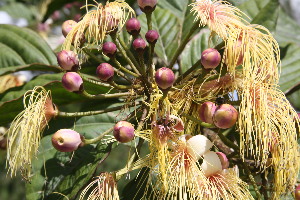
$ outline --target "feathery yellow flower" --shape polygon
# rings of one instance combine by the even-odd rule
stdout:
[[[74,49],[73,51],[78,52],[82,48],[82,44],[83,40],[87,42],[92,45],[101,45],[107,34],[115,30],[119,27],[122,28],[126,22],[127,18],[134,15],[134,10],[123,0],[118,0],[113,2],[107,2],[105,6],[100,3],[96,5],[92,5],[88,4],[86,6],[87,12],[83,19],[74,26],[71,31],[67,36],[62,48],[66,50],[71,50],[73,43]],[[88,10],[88,7],[92,7],[95,9]]]
[[[53,105],[49,90],[48,92],[42,87],[35,87],[34,89],[29,91],[24,95],[24,99],[23,101],[25,109],[20,114],[16,116],[7,132],[8,143],[7,152],[7,161],[8,169],[11,175],[11,176],[15,176],[19,168],[25,180],[29,180],[31,175],[31,166],[32,158],[36,156],[37,152],[40,142],[43,131],[49,121],[56,115],[56,111]]]

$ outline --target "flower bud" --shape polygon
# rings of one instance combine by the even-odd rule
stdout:
[[[76,54],[72,51],[63,50],[58,53],[57,54],[57,61],[61,68],[62,68],[67,71],[77,71],[79,66],[79,62]]]
[[[138,19],[134,18],[129,19],[126,23],[126,29],[129,34],[136,36],[140,33],[141,27],[141,25]]]
[[[236,122],[238,117],[238,111],[231,105],[227,104],[223,104],[217,107],[213,116],[213,121],[214,123],[218,128],[225,129],[232,127]]]
[[[80,134],[70,129],[61,129],[55,133],[52,137],[52,144],[56,150],[63,152],[71,152],[77,150],[80,145],[81,145],[82,141]]]
[[[166,67],[161,67],[163,68],[158,69],[155,74],[155,80],[158,86],[162,89],[166,89],[172,86],[175,80],[175,76],[172,70]]]
[[[218,156],[220,160],[222,165],[222,169],[227,169],[229,166],[229,162],[227,157],[224,153],[220,152],[216,152],[216,153]]]
[[[213,115],[215,111],[216,107],[216,104],[212,102],[206,102],[202,104],[199,110],[199,116],[201,120],[202,121],[206,123],[213,124]]]
[[[103,45],[102,50],[105,55],[109,57],[110,57],[114,56],[117,50],[117,49],[116,45],[112,42],[105,42]]]
[[[187,140],[187,150],[192,157],[196,160],[198,160],[207,152],[212,148],[213,144],[208,138],[203,135],[196,135]]]
[[[201,57],[201,62],[204,68],[207,69],[213,69],[217,67],[220,63],[221,59],[221,55],[220,54],[216,49],[210,48],[203,51]]]
[[[203,163],[201,165],[201,169],[202,167],[205,176],[208,177],[216,174],[222,171],[222,165],[220,160],[218,156],[215,152],[209,151],[203,155]]]
[[[63,87],[67,90],[71,92],[79,92],[83,90],[83,81],[79,74],[78,74],[75,72],[66,72],[62,78],[62,81]]]
[[[7,148],[7,138],[6,138],[2,136],[0,136],[0,150],[6,150]]]
[[[141,10],[146,13],[151,12],[153,12],[156,6],[157,2],[157,0],[138,0],[138,4]]]
[[[295,190],[295,200],[300,200],[300,184],[298,184]]]
[[[68,34],[77,23],[78,22],[76,22],[72,20],[69,20],[65,21],[62,25],[62,34],[65,36],[63,37],[67,37]]]
[[[145,37],[148,43],[153,43],[154,45],[157,41],[159,37],[159,35],[157,31],[153,30],[149,30],[146,34]]]
[[[132,140],[133,140],[134,136],[135,136],[134,132],[134,128],[132,124],[126,121],[119,121],[114,127],[114,129],[113,134],[117,141],[121,142],[122,143],[126,143]]]
[[[97,68],[96,73],[99,78],[103,81],[107,81],[111,79],[114,75],[114,69],[110,64],[106,63],[104,63],[100,64]]]
[[[136,51],[138,51],[143,52],[146,47],[147,44],[146,43],[142,38],[138,38],[133,41],[133,46]]]

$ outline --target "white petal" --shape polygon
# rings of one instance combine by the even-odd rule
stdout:
[[[190,154],[197,160],[199,160],[201,156],[203,156],[206,152],[210,150],[213,145],[213,143],[206,137],[202,135],[197,135],[195,136],[194,136],[187,141],[187,149]]]
[[[220,160],[218,156],[215,152],[210,151],[206,153],[205,152],[203,162],[201,166],[201,167],[203,170],[206,177],[210,176],[222,171],[222,165]]]

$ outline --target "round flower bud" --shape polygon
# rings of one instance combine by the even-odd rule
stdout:
[[[138,19],[134,18],[129,19],[126,23],[126,29],[129,34],[136,36],[140,33],[141,27],[141,25]]]
[[[207,69],[213,69],[217,67],[220,63],[221,59],[221,55],[220,54],[216,49],[210,48],[203,51],[201,57],[201,62],[204,68]]]
[[[138,4],[142,11],[145,12],[145,13],[154,11],[155,8],[157,3],[157,0],[138,0]]]
[[[203,155],[203,163],[201,165],[201,169],[202,167],[205,176],[208,177],[216,174],[222,171],[222,165],[220,160],[218,156],[215,152],[209,151]]]
[[[212,148],[213,144],[208,138],[203,135],[196,135],[187,140],[187,150],[190,155],[196,160],[198,160],[207,152]]]
[[[172,70],[166,67],[161,67],[163,68],[158,69],[155,74],[155,80],[158,86],[162,89],[166,89],[172,86],[175,80],[175,76]]]
[[[110,57],[114,56],[117,50],[117,49],[116,45],[112,42],[105,42],[103,45],[102,50],[105,55],[109,57]]]
[[[232,127],[236,122],[238,117],[238,111],[231,105],[227,104],[223,104],[217,107],[213,116],[213,121],[214,123],[218,128],[225,129]]]
[[[65,21],[62,25],[62,34],[65,36],[63,37],[67,37],[68,34],[77,23],[78,22],[76,22],[73,20],[69,20]]]
[[[143,52],[146,47],[147,44],[146,43],[142,38],[138,38],[133,41],[133,46],[136,51],[138,51]]]
[[[77,71],[79,66],[79,62],[76,54],[72,51],[63,50],[58,53],[57,54],[57,61],[61,68],[62,68],[67,71]]]
[[[52,144],[55,149],[62,152],[71,152],[77,150],[80,145],[81,145],[82,141],[80,134],[70,129],[61,129],[55,133],[52,137]]]
[[[212,102],[206,102],[202,104],[199,110],[199,116],[201,120],[202,121],[206,123],[213,124],[213,115],[215,111],[216,107],[216,104]]]
[[[96,73],[99,78],[103,81],[107,81],[111,79],[114,75],[114,69],[110,64],[106,63],[104,63],[100,64],[97,68]]]
[[[295,190],[295,200],[300,200],[300,184],[298,184]]]
[[[0,136],[0,150],[6,150],[7,148],[7,138]]]
[[[222,169],[227,169],[229,166],[229,162],[227,157],[224,153],[220,152],[216,152],[216,153],[218,156],[220,160],[222,165]]]
[[[62,78],[62,81],[63,87],[67,90],[71,92],[79,92],[83,90],[83,81],[79,74],[78,74],[75,72],[66,72]]]
[[[157,31],[153,30],[149,30],[146,34],[145,37],[148,43],[153,43],[154,45],[157,41],[159,37],[159,35]]]
[[[134,128],[132,124],[126,121],[119,121],[114,127],[113,134],[117,141],[121,142],[122,143],[126,143],[132,140],[133,140],[134,136],[135,136],[134,132]]]

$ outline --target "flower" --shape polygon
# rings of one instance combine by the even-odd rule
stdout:
[[[7,132],[8,143],[7,152],[7,161],[8,169],[11,175],[11,176],[15,176],[19,168],[22,173],[23,179],[29,180],[31,175],[31,164],[33,157],[35,157],[38,149],[43,131],[47,125],[50,120],[57,114],[57,112],[52,102],[51,96],[49,91],[47,91],[42,87],[35,87],[34,89],[29,91],[24,95],[24,99],[23,101],[25,109],[20,114],[16,116]]]

